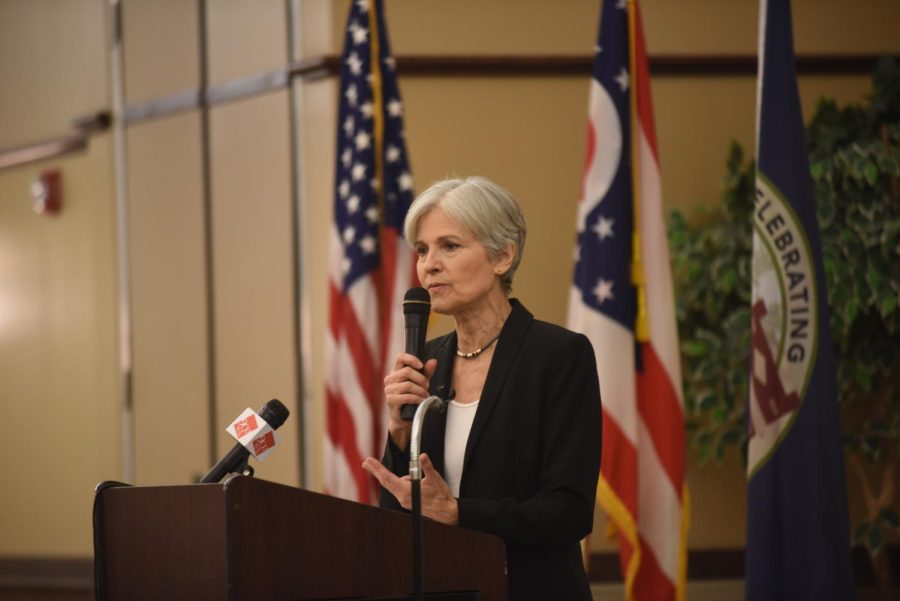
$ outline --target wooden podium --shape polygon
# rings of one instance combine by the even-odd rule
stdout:
[[[408,599],[413,593],[411,515],[372,507],[274,483],[238,476],[219,484],[149,487],[98,487],[94,509],[96,600],[220,600],[238,601],[338,599]],[[423,520],[424,587],[429,599],[471,599],[506,600],[505,545],[498,537]]]

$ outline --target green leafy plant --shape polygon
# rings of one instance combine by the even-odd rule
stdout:
[[[821,100],[807,130],[807,135],[830,306],[845,449],[848,461],[866,499],[866,516],[855,526],[854,541],[867,547],[881,582],[890,581],[887,562],[881,552],[886,537],[898,532],[896,472],[900,451],[900,68],[890,59],[883,60],[876,71],[869,103],[840,108],[833,100]],[[749,367],[751,226],[754,191],[754,164],[745,160],[742,149],[735,143],[729,153],[723,202],[716,209],[702,211],[689,222],[680,211],[671,213],[669,227],[682,353],[688,434],[699,463],[722,458],[731,447],[746,453],[746,405]]]
[[[681,345],[688,432],[698,460],[701,465],[713,458],[721,460],[730,446],[746,449],[746,429],[745,422],[750,341],[751,276],[750,265],[752,242],[750,225],[754,194],[754,174],[752,165],[744,165],[743,151],[739,145],[732,144],[727,164],[727,176],[722,205],[713,210],[700,209],[694,221],[689,222],[681,212],[675,211],[669,216],[668,233],[672,250],[673,274],[676,291],[676,309]]]

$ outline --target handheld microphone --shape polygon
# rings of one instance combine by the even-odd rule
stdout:
[[[415,287],[408,290],[404,297],[403,308],[405,323],[405,352],[413,355],[422,360],[424,355],[428,318],[430,311],[430,296],[425,288]],[[408,404],[401,406],[401,418],[405,421],[412,421],[416,413],[417,405]]]
[[[267,424],[273,431],[278,429],[286,420],[289,415],[289,411],[278,399],[272,399],[266,403],[260,411],[258,417],[265,422],[261,427],[254,423],[247,424],[251,419],[255,422],[255,414],[250,410],[246,411],[247,417],[242,414],[234,424],[237,438],[243,438],[241,427],[246,428],[250,431],[262,430]],[[239,470],[247,461],[250,455],[250,450],[239,441],[200,481],[200,483],[212,483],[219,482],[225,475]],[[268,440],[273,435],[271,431],[258,438],[251,439],[256,450],[255,455],[261,454],[274,444],[274,440]]]

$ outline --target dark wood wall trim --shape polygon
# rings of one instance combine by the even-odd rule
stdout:
[[[473,56],[403,55],[396,58],[398,72],[402,78],[411,77],[588,77],[592,66],[592,57],[555,55],[539,56]],[[205,95],[207,105],[213,106],[285,88],[295,77],[308,82],[339,76],[341,64],[338,55],[323,55],[304,59],[286,67],[209,86]],[[756,55],[709,56],[664,55],[649,57],[652,76],[713,77],[756,75]],[[199,108],[202,96],[200,89],[192,89],[130,105],[125,110],[125,122],[130,125]],[[881,58],[877,55],[806,55],[798,57],[797,70],[801,75],[818,74],[841,75],[870,73]]]
[[[204,98],[208,106],[231,102],[287,87],[294,78],[310,81],[340,75],[341,58],[336,55],[324,55],[304,59],[288,66],[210,86],[205,90],[193,89],[129,105],[125,108],[124,121],[129,125],[173,115],[198,108]],[[402,55],[395,58],[400,77],[586,77],[591,71],[592,57],[585,55],[549,55],[537,56],[515,55]],[[750,77],[756,75],[757,63],[755,54],[714,56],[692,55],[650,55],[649,60],[650,74],[655,77]],[[110,112],[105,110],[75,120],[77,133],[21,147],[0,151],[0,169],[25,164],[86,149],[89,134],[108,128]],[[796,57],[798,75],[867,75],[873,71],[882,56],[873,54],[846,55],[806,54]]]
[[[743,548],[688,550],[688,581],[709,580],[743,580],[745,572],[745,553]],[[589,578],[592,583],[622,582],[618,553],[610,552],[591,553],[589,568]],[[871,587],[876,585],[876,577],[867,551],[863,547],[857,546],[852,549],[854,580],[859,587]],[[900,587],[900,543],[887,544],[883,549],[890,573],[894,575],[894,587]]]
[[[59,600],[86,601],[94,598],[93,560],[89,558],[69,558],[57,557],[35,558],[0,557],[0,599],[23,601],[54,599]]]
[[[688,580],[739,580],[744,578],[744,549],[713,549],[711,550],[690,550],[688,554]],[[591,553],[589,568],[589,579],[593,582],[619,582],[623,580],[620,568],[618,554],[610,552]]]
[[[429,76],[433,77],[472,76],[585,76],[591,72],[594,57],[583,55],[547,55],[539,56],[505,55],[401,55],[396,57],[397,70],[401,77]],[[738,55],[650,55],[649,69],[652,76],[712,77],[729,76],[755,76],[757,72],[756,54]],[[797,75],[864,75],[872,72],[882,55],[870,54],[847,55],[827,54],[802,54],[796,58]],[[332,55],[307,58],[292,65],[291,74],[306,79],[317,79],[338,74],[340,69],[340,56]]]

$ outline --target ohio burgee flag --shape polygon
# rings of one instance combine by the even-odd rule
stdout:
[[[752,321],[748,425],[748,509],[746,562],[746,599],[750,601],[809,600],[840,600],[853,598],[850,556],[850,540],[833,349],[814,198],[795,71],[789,0],[761,0],[758,91],[756,200],[754,209]]]
[[[643,31],[637,1],[605,0],[602,6],[599,37],[590,88],[587,160],[578,212],[576,265],[570,299],[568,326],[589,336],[596,353],[602,402],[603,444],[598,500],[618,532],[622,571],[628,600],[659,601],[683,599],[688,502],[685,484],[685,447],[681,375],[670,263],[663,212],[658,156]]]

